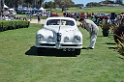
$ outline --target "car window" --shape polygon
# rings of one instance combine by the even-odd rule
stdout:
[[[47,25],[65,25],[74,26],[74,21],[70,20],[63,19],[59,20],[61,19],[52,19],[47,21]]]
[[[66,25],[73,26],[74,26],[74,21],[70,20],[66,20]]]
[[[47,25],[59,25],[60,21],[59,19],[52,19],[47,21]]]

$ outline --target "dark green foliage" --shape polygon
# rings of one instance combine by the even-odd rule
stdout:
[[[98,25],[103,29],[101,30],[108,31],[110,29],[110,25],[112,24],[107,23],[107,20],[105,19],[103,19],[101,24]]]
[[[101,24],[98,25],[102,28],[102,30],[103,36],[107,37],[109,35],[109,31],[111,24],[107,23],[107,20],[105,19],[103,19]]]
[[[0,31],[10,30],[20,28],[28,28],[30,24],[30,22],[29,21],[17,20],[11,20],[9,21],[4,20],[0,21]]]
[[[113,34],[114,40],[117,46],[118,52],[122,55],[124,55],[124,20],[119,20],[111,26],[111,28],[113,32]]]

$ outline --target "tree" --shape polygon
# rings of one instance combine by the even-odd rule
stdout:
[[[91,3],[87,3],[86,6],[89,7],[99,7],[100,5],[100,3],[94,2],[89,2]]]
[[[36,7],[39,8],[43,5],[41,4],[46,0],[24,0],[25,2],[26,3],[32,6],[32,7]]]
[[[46,0],[38,0],[38,6],[40,7],[44,4],[42,3]]]
[[[1,11],[0,15],[3,16],[4,6],[4,0],[0,0],[0,11],[1,9],[0,13]]]
[[[12,7],[16,9],[18,6],[18,4],[22,4],[21,3],[25,1],[23,0],[5,0],[5,4],[10,7],[12,8]]]
[[[54,8],[55,3],[51,1],[49,2],[45,2],[44,7],[47,8]]]
[[[18,0],[14,0],[14,5],[15,3],[14,7],[16,11],[18,7]]]
[[[104,0],[106,1],[102,1],[99,3],[108,4],[114,4],[114,1],[108,0]]]
[[[17,7],[19,6],[17,5],[22,5],[22,3],[25,3],[25,7],[26,5],[28,8],[29,4],[31,7],[37,7],[37,8],[41,7],[42,3],[46,0],[5,0],[5,3],[10,7],[18,8]]]
[[[72,0],[54,0],[55,4],[61,8],[62,8],[62,13],[65,9],[66,8],[67,8],[75,4],[74,3]]]
[[[84,7],[84,4],[75,4],[75,7]]]
[[[117,4],[121,4],[122,5],[123,4],[123,0],[116,0],[115,4],[116,3]]]

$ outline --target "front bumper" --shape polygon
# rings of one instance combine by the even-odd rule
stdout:
[[[50,48],[61,49],[68,48],[81,49],[82,48],[82,44],[64,44],[58,43],[54,44],[56,43],[52,44],[44,43],[39,43],[41,44],[36,44],[36,47],[43,48]]]

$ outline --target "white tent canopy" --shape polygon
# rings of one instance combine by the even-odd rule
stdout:
[[[4,4],[4,8],[9,8],[9,7]]]
[[[45,10],[42,6],[39,10]]]

